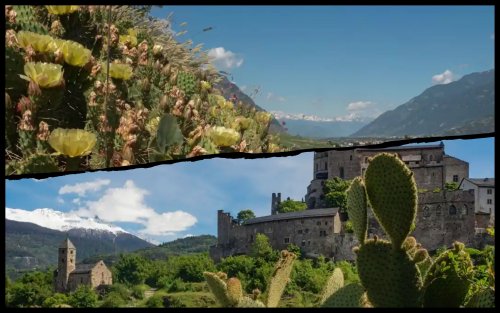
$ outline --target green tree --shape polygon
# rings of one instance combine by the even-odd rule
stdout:
[[[297,258],[300,258],[301,254],[301,248],[296,245],[292,243],[290,243],[287,247],[287,249],[288,251],[293,253],[297,255]]]
[[[69,305],[76,308],[92,308],[97,307],[98,300],[98,296],[95,292],[90,286],[86,285],[82,285],[77,288],[75,292],[71,293],[69,297]]]
[[[114,276],[117,282],[119,282],[131,285],[136,285],[144,283],[146,277],[148,277],[149,265],[148,261],[144,258],[138,255],[134,254],[129,254],[127,255],[121,255],[119,260],[114,266]]]
[[[247,210],[241,210],[237,215],[237,217],[238,221],[242,222],[252,218],[254,218],[256,217],[253,211],[249,209],[245,209]]]
[[[347,200],[347,189],[349,188],[351,181],[349,180],[344,180],[338,177],[333,177],[335,178],[326,180],[324,186],[323,191],[325,195],[326,205],[329,207],[339,207],[341,212],[345,212],[346,208]]]
[[[50,308],[54,308],[62,306],[60,305],[68,304],[69,300],[67,295],[60,293],[54,293],[53,295],[45,299],[44,303],[43,301],[42,307]]]
[[[265,235],[260,233],[257,233],[255,239],[255,240],[251,247],[251,256],[256,257],[258,257],[266,259],[266,260],[270,258],[273,253],[273,250],[269,242],[269,238]]]
[[[285,213],[289,212],[302,211],[306,209],[307,208],[307,204],[305,202],[288,199],[284,201],[283,201],[279,204],[277,212],[281,213]]]
[[[123,298],[121,294],[119,292],[113,291],[106,295],[100,307],[109,308],[122,307],[127,304],[127,300]]]

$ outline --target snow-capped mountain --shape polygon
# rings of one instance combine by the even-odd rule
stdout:
[[[339,116],[331,118],[329,117],[322,117],[314,115],[309,115],[300,113],[296,114],[292,113],[288,113],[281,111],[269,111],[277,120],[301,120],[317,122],[367,122],[372,120],[373,118],[362,117],[355,113],[351,113],[347,115],[343,116]]]
[[[73,229],[83,229],[100,230],[110,232],[116,235],[120,233],[128,233],[127,231],[117,226],[112,225],[101,220],[98,217],[90,218],[81,217],[72,212],[62,212],[47,208],[42,208],[29,211],[20,209],[6,208],[6,219],[21,222],[27,222],[36,224],[43,227],[64,232]]]

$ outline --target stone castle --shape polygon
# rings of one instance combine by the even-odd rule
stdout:
[[[412,233],[422,245],[431,251],[450,245],[456,240],[475,247],[483,246],[487,237],[477,230],[477,225],[474,189],[447,191],[444,185],[448,182],[454,182],[458,184],[469,177],[469,163],[445,154],[443,144],[372,149],[362,148],[350,150],[321,152],[314,155],[313,179],[308,187],[306,196],[307,210],[298,212],[282,213],[277,212],[281,199],[281,194],[272,194],[271,215],[249,219],[242,223],[232,218],[229,213],[218,210],[218,243],[210,248],[210,255],[216,261],[231,255],[248,254],[257,233],[265,233],[274,249],[285,249],[290,244],[294,244],[301,248],[303,255],[313,257],[320,255],[337,260],[354,260],[352,249],[358,242],[353,234],[345,231],[344,226],[348,216],[339,212],[339,208],[326,208],[323,190],[324,181],[334,177],[349,179],[363,175],[368,165],[368,158],[382,152],[396,153],[413,172],[419,190],[416,228]],[[369,214],[368,236],[375,235],[385,237],[381,228],[373,215]]]
[[[112,284],[112,273],[106,266],[102,260],[94,264],[80,264],[76,265],[76,249],[72,242],[67,237],[59,247],[58,260],[58,267],[54,272],[54,288],[56,292],[71,292],[77,289],[81,285],[88,285],[93,288],[97,288],[101,286]]]

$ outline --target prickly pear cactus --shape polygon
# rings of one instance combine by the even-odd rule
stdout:
[[[325,287],[324,288],[320,298],[320,304],[323,304],[329,297],[335,293],[341,288],[344,286],[344,276],[341,269],[339,268],[335,268],[335,269],[327,282]]]
[[[27,5],[14,5],[13,8],[17,15],[16,18],[16,23],[20,30],[35,32],[41,34],[48,34],[49,32],[48,28],[37,20],[35,16],[37,12],[35,11],[35,7]]]
[[[377,219],[385,231],[389,236],[395,248],[400,247],[410,232],[410,228],[416,217],[417,207],[417,190],[412,171],[398,158],[394,154],[382,153],[374,157],[370,162],[365,175],[365,181],[367,193],[372,209]]]
[[[352,182],[350,186],[347,191],[347,212],[352,223],[354,231],[360,243],[363,244],[366,238],[368,221],[367,218],[367,202],[366,191],[364,183],[360,177],[356,177]]]
[[[493,288],[489,287],[481,290],[475,293],[467,303],[465,307],[470,308],[494,308],[495,306],[495,291]]]
[[[464,251],[464,245],[460,243],[454,243],[454,247],[443,252],[435,261],[429,269],[425,279],[424,307],[458,307],[462,305],[469,289],[473,274],[472,270],[473,266],[472,262],[468,253]]]
[[[181,90],[183,90],[186,96],[189,98],[194,94],[197,92],[198,88],[197,81],[195,75],[191,73],[185,72],[179,72],[177,76],[177,84]]]
[[[339,307],[337,308],[346,307],[363,307],[365,302],[364,299],[365,291],[364,287],[360,284],[356,283],[351,283],[341,288],[326,300],[321,306],[324,307]]]
[[[227,285],[225,281],[215,273],[207,272],[203,272],[204,276],[206,280],[210,290],[215,297],[218,303],[223,307],[231,307],[232,303],[227,294]]]
[[[368,240],[359,249],[357,255],[357,266],[360,279],[363,285],[366,289],[368,298],[375,307],[419,307],[420,290],[422,282],[419,271],[404,249],[400,248],[394,248],[391,242],[383,240],[374,239]]]
[[[268,296],[266,306],[269,307],[277,307],[286,286],[290,278],[290,275],[293,267],[293,263],[297,256],[294,253],[283,250],[281,253],[281,257],[275,267],[274,272],[269,284],[268,291]]]

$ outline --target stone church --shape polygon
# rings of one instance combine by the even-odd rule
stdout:
[[[67,238],[59,245],[58,262],[58,267],[54,272],[54,288],[56,292],[71,292],[77,289],[81,285],[88,285],[95,288],[105,285],[112,285],[112,274],[102,260],[94,264],[76,264],[76,249],[72,242]]]
[[[266,235],[274,249],[286,249],[289,244],[296,244],[305,256],[314,257],[319,255],[338,260],[351,260],[355,258],[351,248],[358,244],[355,236],[344,227],[348,217],[339,212],[339,208],[327,208],[323,188],[325,180],[335,177],[349,179],[363,175],[368,165],[369,158],[381,152],[396,153],[414,173],[415,179],[419,190],[416,229],[411,234],[430,251],[449,245],[456,240],[463,242],[469,246],[480,248],[488,238],[478,231],[477,214],[475,210],[475,190],[446,190],[445,186],[447,182],[454,182],[458,184],[469,177],[469,163],[445,154],[443,143],[435,145],[407,146],[377,149],[360,148],[349,150],[339,150],[314,153],[313,178],[308,188],[306,196],[307,210],[298,212],[278,213],[277,209],[281,201],[281,193],[272,195],[271,215],[259,217],[240,222],[221,210],[217,211],[218,221],[218,243],[210,248],[210,255],[216,261],[231,255],[248,254],[258,232]],[[385,236],[369,209],[369,220],[368,235]]]

